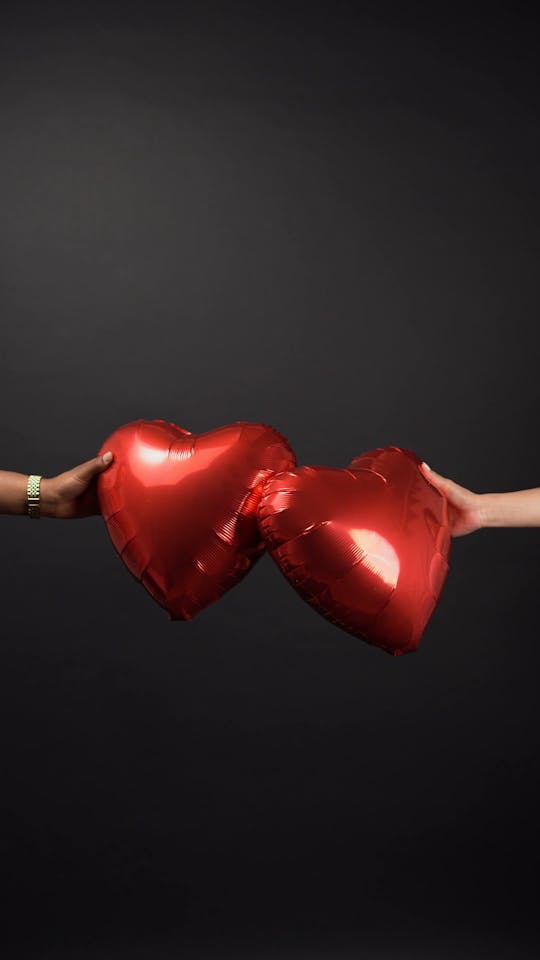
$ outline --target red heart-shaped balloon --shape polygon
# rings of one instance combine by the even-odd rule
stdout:
[[[416,649],[439,599],[447,576],[451,541],[446,497],[420,473],[420,459],[413,451],[393,446],[378,448],[354,459],[346,469],[303,465],[268,478],[258,509],[258,521],[270,554],[294,588],[311,606],[334,624],[396,656]]]
[[[128,569],[158,603],[168,611],[170,620],[189,620],[205,607],[216,601],[245,575],[265,550],[256,516],[256,509],[266,480],[275,472],[295,466],[295,456],[286,439],[270,426],[241,421],[198,435],[163,420],[141,420],[122,425],[107,438],[99,452],[112,451],[115,457],[107,470],[98,475],[97,490],[100,507],[112,543]]]

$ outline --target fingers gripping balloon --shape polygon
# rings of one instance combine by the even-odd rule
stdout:
[[[265,483],[274,472],[288,469],[295,465],[295,457],[286,439],[270,426],[241,421],[198,435],[163,420],[137,420],[114,430],[99,451],[112,450],[115,458],[108,470],[98,476],[97,487],[99,504],[112,543],[128,569],[158,603],[168,611],[170,620],[189,620],[241,580],[265,551],[255,511]]]
[[[440,597],[449,568],[450,538],[446,497],[426,479],[419,469],[421,461],[411,450],[392,447],[376,449],[354,459],[345,470],[319,466],[298,466],[268,479],[258,509],[258,519],[268,550],[285,576],[302,597],[330,622],[396,656],[415,650]]]

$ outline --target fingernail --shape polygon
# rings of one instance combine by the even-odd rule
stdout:
[[[103,456],[103,461],[107,463],[111,461],[113,456],[112,452],[111,451],[107,451]]]
[[[426,467],[429,470],[433,469],[425,462],[422,462],[422,466]]]

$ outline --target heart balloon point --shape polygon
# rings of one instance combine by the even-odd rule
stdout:
[[[356,458],[344,469],[317,466],[293,468],[269,478],[258,508],[259,525],[271,556],[300,595],[330,622],[395,656],[415,651],[440,597],[449,568],[450,537],[446,498],[424,478],[418,467],[421,461],[412,450],[391,447],[375,449]]]

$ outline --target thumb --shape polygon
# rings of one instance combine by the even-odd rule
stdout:
[[[439,474],[424,462],[421,464],[423,476],[427,479],[450,499],[457,504],[466,499],[469,492],[467,490],[450,479]]]
[[[75,473],[78,479],[82,482],[88,482],[94,476],[107,468],[113,459],[112,451],[108,451],[102,455],[97,456],[81,464],[75,468]]]

